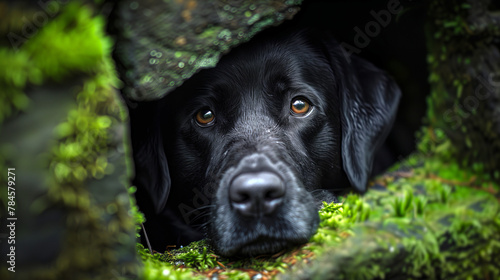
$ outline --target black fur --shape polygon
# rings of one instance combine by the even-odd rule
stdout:
[[[263,35],[225,55],[215,68],[203,70],[166,98],[157,103],[141,104],[131,110],[132,139],[136,169],[137,201],[147,220],[145,225],[154,249],[164,251],[166,245],[183,245],[206,235],[221,255],[253,255],[276,252],[288,246],[306,242],[315,233],[319,220],[317,211],[322,201],[335,201],[335,194],[352,186],[358,191],[364,192],[371,171],[375,153],[385,138],[392,125],[400,95],[399,89],[389,76],[368,62],[356,57],[347,58],[338,43],[327,36],[317,36],[304,31],[290,35],[269,36]],[[270,200],[278,206],[266,214],[254,210],[238,210],[238,200],[231,196],[230,189],[235,189],[235,178],[242,174],[260,174],[259,171],[274,174],[284,188],[284,194]],[[291,112],[291,101],[300,96],[313,106],[306,115],[298,115]],[[207,127],[198,125],[195,119],[198,111],[208,107],[215,115],[214,121]],[[264,199],[255,198],[256,204],[264,203]]]

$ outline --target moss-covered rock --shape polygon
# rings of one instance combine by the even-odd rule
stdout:
[[[431,74],[429,80],[432,88],[431,96],[428,100],[428,118],[431,127],[442,129],[451,141],[451,153],[462,164],[471,166],[475,163],[482,163],[487,171],[494,175],[500,168],[500,53],[498,42],[500,35],[500,18],[493,10],[493,3],[489,0],[472,1],[462,0],[450,0],[444,1],[436,0],[429,3],[428,11],[427,40],[429,53],[428,58]],[[496,175],[494,179],[500,183],[500,175]]]
[[[3,261],[1,273],[3,279],[10,277],[20,279],[110,279],[118,277],[138,275],[139,265],[135,251],[134,223],[131,219],[129,197],[127,190],[130,174],[126,154],[126,128],[124,124],[127,117],[117,90],[118,83],[111,58],[112,43],[105,33],[106,23],[105,18],[97,14],[95,5],[91,2],[72,1],[63,5],[58,3],[58,13],[50,14],[41,8],[32,15],[46,13],[47,20],[30,33],[19,45],[1,45],[0,51],[1,122],[1,183],[6,186],[6,168],[15,168],[16,180],[15,209],[9,217],[16,217],[15,273],[8,272]],[[8,34],[23,37],[22,25],[19,29],[10,29]],[[8,7],[15,14],[23,14],[16,6]],[[2,256],[6,255],[7,243],[2,241]],[[7,205],[6,192],[2,192],[2,201]],[[2,212],[2,218],[8,213]]]
[[[115,20],[110,23],[117,34],[116,58],[119,62],[121,76],[125,84],[123,91],[126,97],[136,101],[156,100],[164,96],[179,86],[187,79],[200,69],[214,67],[222,54],[226,52],[232,47],[249,40],[256,33],[267,27],[281,23],[284,19],[290,19],[298,10],[301,0],[289,0],[285,1],[269,0],[235,1],[198,1],[194,0],[178,1],[145,1],[125,0],[118,2],[115,12]]]

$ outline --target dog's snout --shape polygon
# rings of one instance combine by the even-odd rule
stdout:
[[[242,173],[234,178],[229,188],[229,197],[231,204],[237,212],[244,216],[255,217],[270,215],[278,209],[282,203],[286,191],[284,182],[278,175],[272,172],[262,171],[263,172],[249,173]]]

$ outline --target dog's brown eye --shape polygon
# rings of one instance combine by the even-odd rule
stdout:
[[[303,115],[309,112],[309,111],[311,107],[308,101],[304,98],[297,98],[292,100],[291,107],[292,112],[299,115]]]
[[[196,121],[199,125],[204,126],[210,125],[214,120],[215,118],[214,112],[207,108],[204,109],[201,109],[196,115]]]

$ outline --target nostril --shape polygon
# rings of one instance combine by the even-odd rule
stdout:
[[[272,189],[268,191],[265,194],[264,198],[267,200],[273,200],[277,198],[279,198],[283,196],[281,189]]]
[[[240,191],[236,191],[231,198],[232,201],[236,203],[244,203],[249,201],[250,200],[250,196],[245,193]]]
[[[234,209],[241,214],[248,216],[268,215],[272,213],[281,205],[283,196],[285,195],[285,185],[281,178],[276,174],[272,172],[258,172],[254,173],[244,173],[235,177],[231,183],[229,189],[229,198]]]

